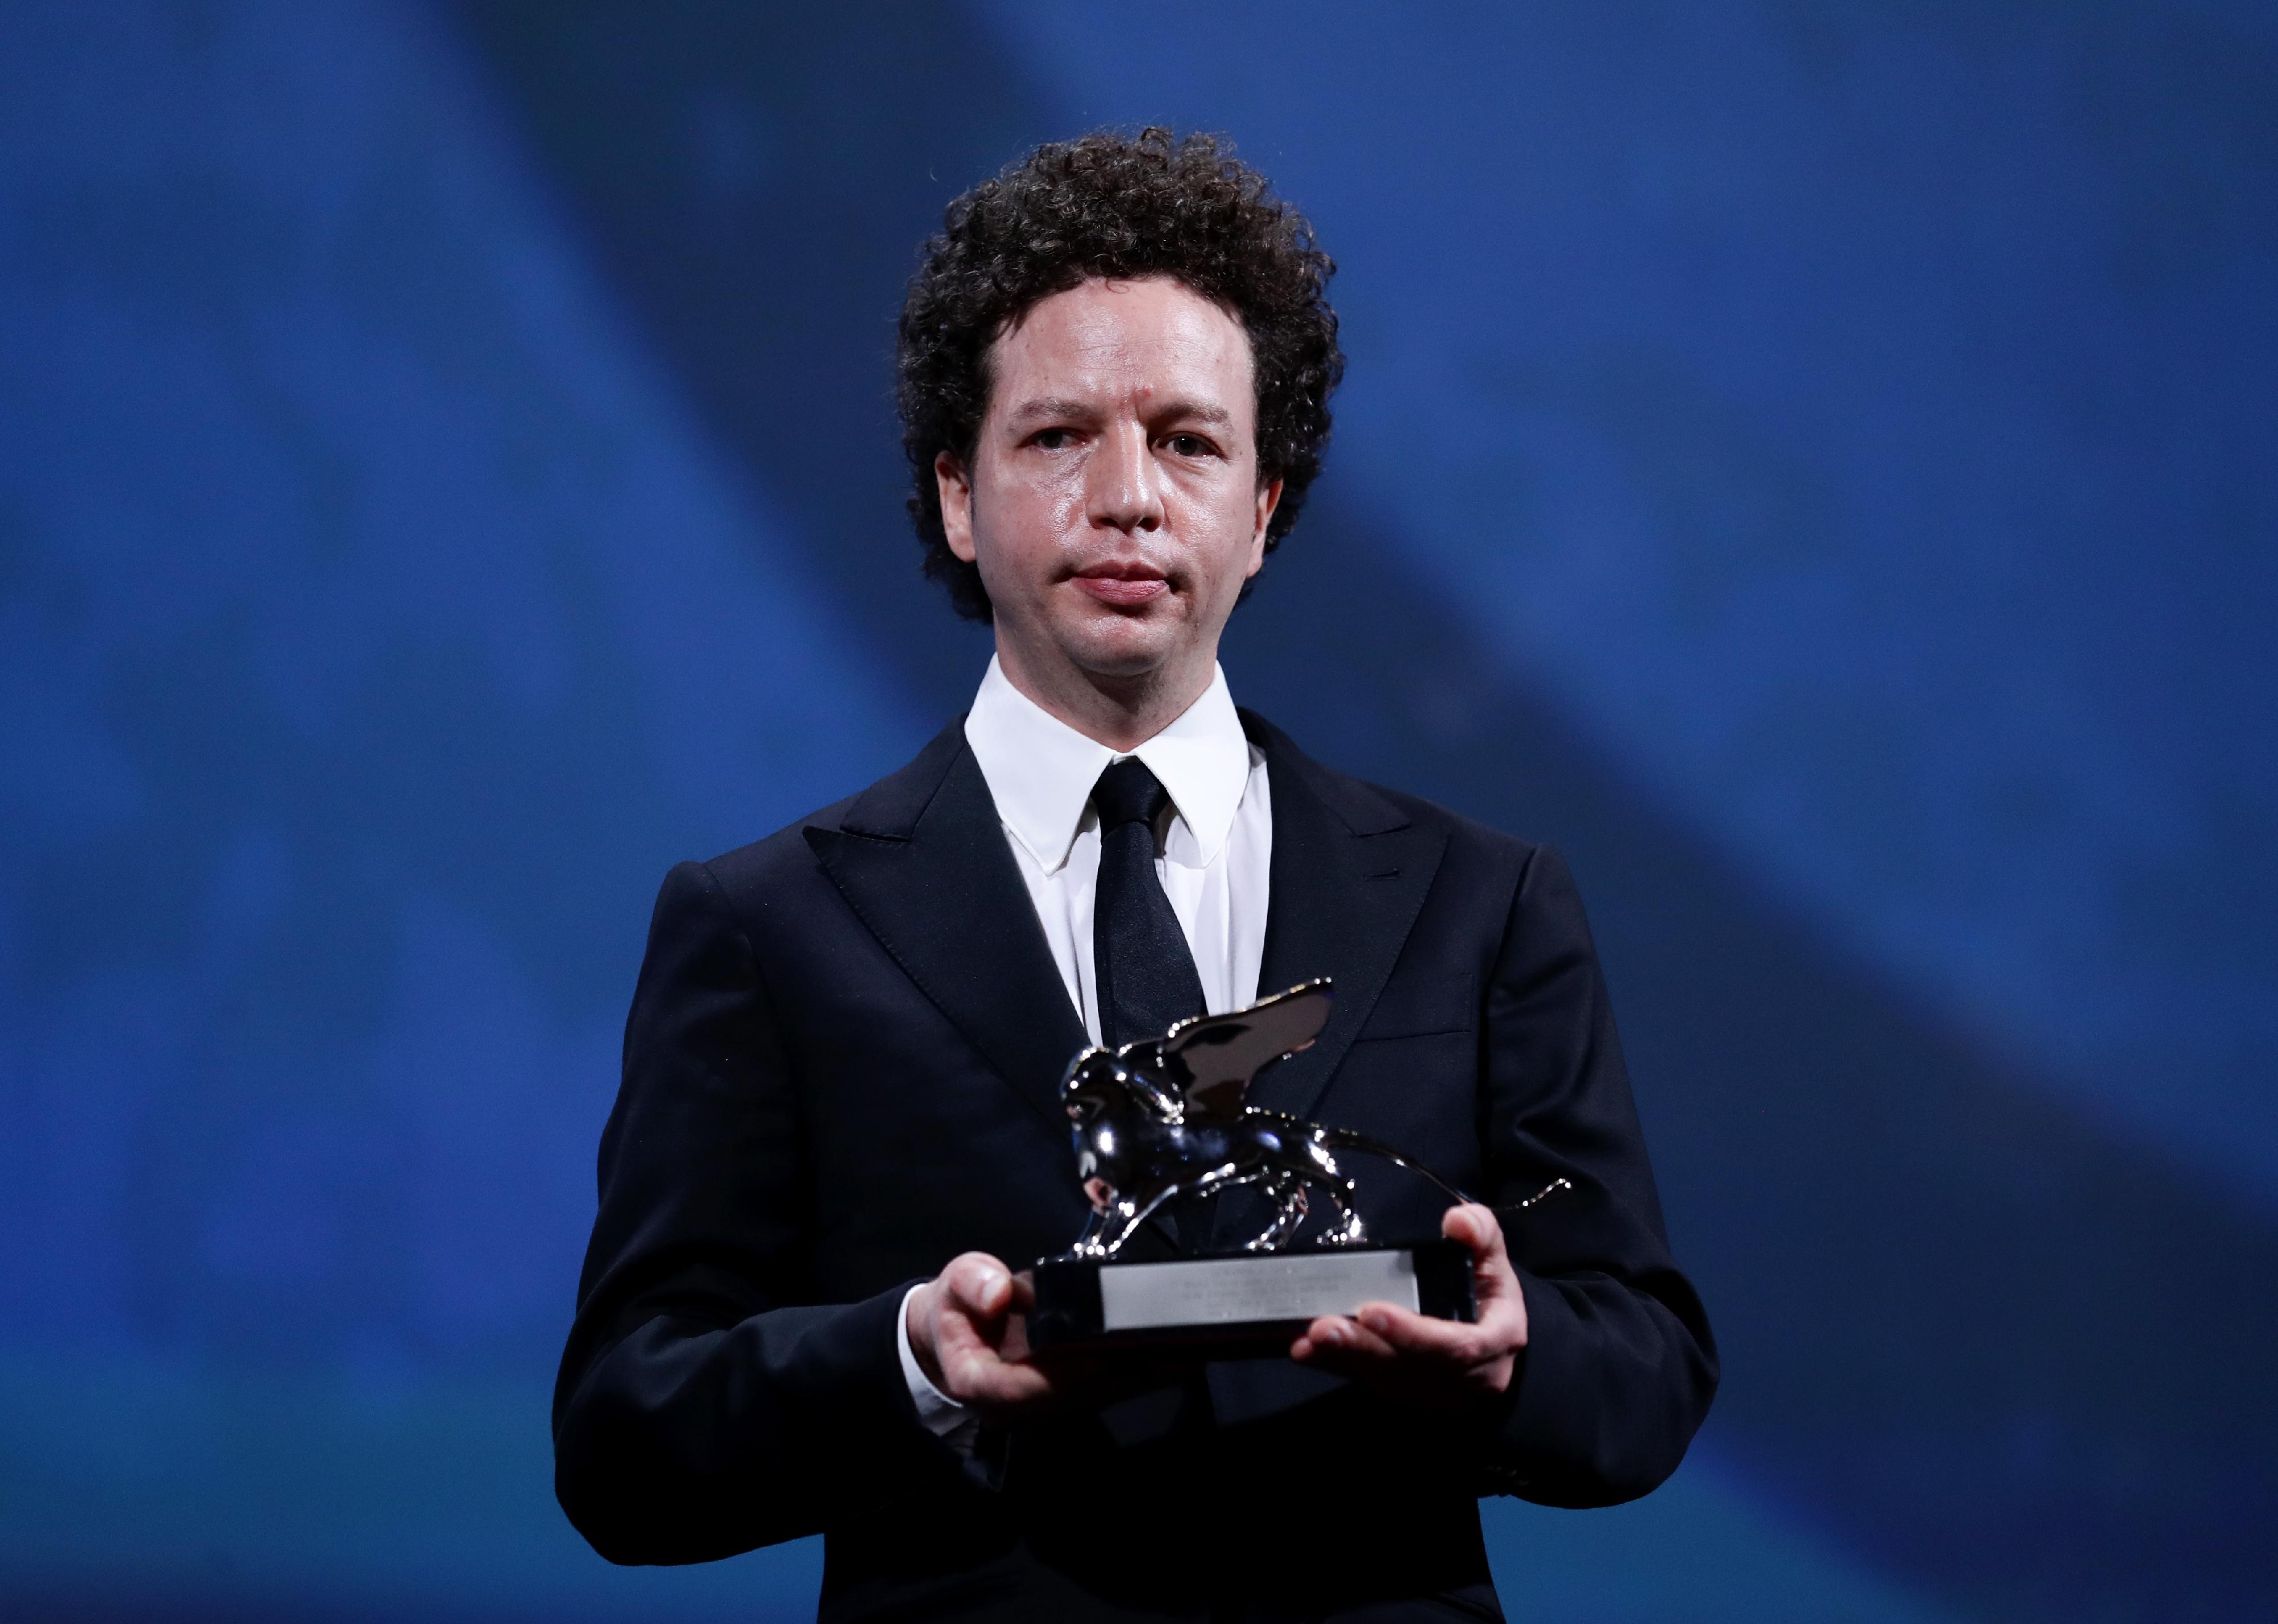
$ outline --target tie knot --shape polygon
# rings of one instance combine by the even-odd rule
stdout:
[[[1102,834],[1135,821],[1151,828],[1170,800],[1168,793],[1148,767],[1135,755],[1110,764],[1097,780],[1091,799],[1097,812]]]

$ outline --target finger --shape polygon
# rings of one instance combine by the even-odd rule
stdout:
[[[972,1252],[955,1258],[942,1275],[953,1306],[969,1318],[988,1322],[1001,1317],[1011,1307],[1013,1291],[1010,1271],[992,1255]]]
[[[1473,1202],[1450,1209],[1443,1218],[1443,1234],[1472,1249],[1474,1295],[1479,1322],[1488,1324],[1509,1314],[1517,1315],[1518,1342],[1525,1341],[1525,1313],[1521,1287],[1510,1255],[1501,1223],[1491,1210]]]
[[[965,1267],[945,1270],[942,1280],[951,1288],[934,1329],[936,1355],[942,1369],[944,1390],[961,1403],[993,1408],[1021,1405],[1051,1394],[1056,1385],[1051,1375],[1029,1365],[1021,1321],[1003,1312],[986,1317],[971,1306],[975,1297],[1004,1310],[1013,1291],[1013,1282],[986,1266],[990,1260],[978,1258]]]
[[[1483,1338],[1483,1328],[1433,1320],[1387,1304],[1363,1305],[1354,1335],[1338,1336],[1334,1321],[1321,1321],[1309,1329],[1301,1362],[1369,1385],[1382,1391],[1437,1406],[1464,1402],[1483,1391],[1504,1391],[1510,1375],[1515,1349],[1504,1347],[1500,1338]]]
[[[1031,1352],[1027,1336],[1026,1315],[1017,1311],[1008,1313],[1003,1322],[1003,1329],[996,1350],[999,1358],[1009,1362],[1028,1362]]]
[[[1000,1264],[985,1253],[963,1254],[946,1266],[936,1282],[930,1313],[929,1334],[935,1359],[947,1373],[957,1359],[981,1350],[995,1354],[995,1345],[1004,1338],[1007,1324],[1004,1312],[1013,1290]]]
[[[1399,1356],[1432,1360],[1457,1369],[1486,1362],[1510,1350],[1500,1347],[1493,1327],[1439,1319],[1386,1303],[1364,1304],[1356,1316],[1363,1327]]]
[[[1326,1316],[1312,1322],[1292,1346],[1292,1358],[1338,1374],[1354,1375],[1384,1367],[1396,1358],[1395,1352],[1383,1338],[1351,1319],[1342,1316]]]
[[[967,1349],[944,1365],[952,1383],[950,1392],[961,1403],[985,1411],[1001,1411],[1038,1405],[1054,1397],[1058,1389],[1051,1375],[1032,1364],[1005,1362],[983,1344]]]
[[[1497,1258],[1486,1277],[1477,1282],[1476,1316],[1472,1321],[1454,1321],[1426,1315],[1391,1303],[1366,1303],[1357,1311],[1356,1317],[1396,1345],[1426,1350],[1445,1348],[1484,1362],[1514,1351],[1526,1343],[1527,1319],[1523,1294],[1507,1258]]]
[[[1479,1203],[1468,1202],[1449,1208],[1441,1220],[1443,1236],[1460,1242],[1472,1250],[1475,1268],[1488,1267],[1500,1260],[1508,1268],[1508,1257],[1502,1227],[1492,1210]]]

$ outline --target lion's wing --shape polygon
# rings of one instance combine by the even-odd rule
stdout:
[[[1226,1116],[1238,1113],[1250,1081],[1267,1063],[1309,1048],[1326,1022],[1332,1002],[1331,981],[1323,977],[1265,999],[1243,1010],[1192,1019],[1173,1028],[1163,1042],[1164,1058],[1189,1074],[1183,1089],[1189,1108],[1202,1115]]]

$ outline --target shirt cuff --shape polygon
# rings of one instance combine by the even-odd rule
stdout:
[[[906,1292],[896,1316],[896,1340],[901,1368],[919,1420],[928,1430],[951,1443],[970,1448],[971,1436],[977,1429],[978,1419],[967,1406],[944,1395],[926,1375],[912,1348],[907,1329],[907,1314],[910,1299],[924,1285],[922,1282]]]

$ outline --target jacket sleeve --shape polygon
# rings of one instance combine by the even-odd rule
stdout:
[[[709,869],[692,862],[674,868],[661,888],[626,1030],[622,1089],[600,1145],[598,1213],[553,1406],[557,1497],[572,1522],[602,1556],[624,1564],[705,1560],[818,1531],[829,1521],[883,1499],[944,1448],[919,1425],[897,1353],[893,1323],[907,1283],[858,1304],[817,1305],[812,1277],[811,1207],[798,1092],[751,945]]]
[[[1585,1506],[1616,1503],[1647,1493],[1674,1471],[1708,1410],[1717,1383],[1716,1351],[1701,1300],[1672,1260],[1608,999],[1579,899],[1563,859],[1548,847],[1536,847],[1523,870],[1487,992],[1483,1034],[1490,1199],[1499,1210],[1528,1312],[1529,1337],[1488,1454],[1485,1487],[1548,1505]],[[1517,1204],[1561,1176],[1571,1184],[1522,1211]]]

